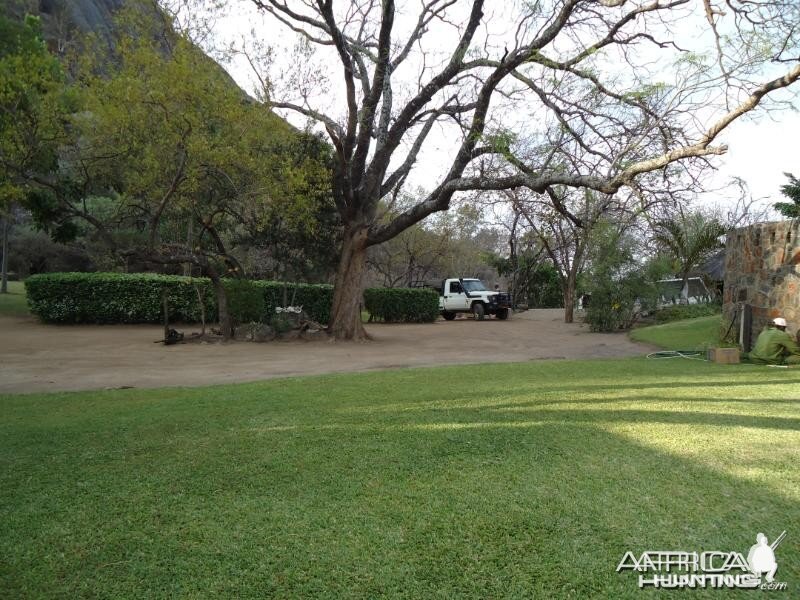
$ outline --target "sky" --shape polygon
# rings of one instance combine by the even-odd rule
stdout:
[[[729,152],[718,160],[720,181],[737,175],[747,182],[752,195],[757,198],[766,197],[776,201],[782,198],[779,187],[788,181],[783,174],[788,172],[800,176],[800,149],[797,141],[800,137],[800,113],[782,110],[780,113],[761,117],[754,122],[740,122],[732,124],[730,132],[723,137],[729,145]]]
[[[716,191],[700,195],[701,203],[715,204],[725,202],[726,191],[718,191],[732,177],[739,177],[747,184],[753,198],[766,198],[770,203],[781,199],[780,188],[786,181],[784,172],[793,172],[800,176],[800,158],[797,139],[800,135],[800,112],[781,108],[766,114],[759,111],[735,122],[716,141],[729,145],[727,154],[712,160],[719,170],[708,179],[707,187]],[[261,18],[249,2],[231,2],[226,15],[217,19],[214,33],[216,43],[228,44],[258,38],[277,48],[291,48],[297,37],[269,18]],[[451,135],[441,130],[436,139],[432,133],[431,146],[423,153],[411,179],[411,183],[428,189],[434,187],[449,165],[450,151],[457,141]],[[341,68],[334,58],[326,69],[324,64],[321,70],[324,76],[330,75],[330,82],[333,88],[325,93],[320,100],[329,109],[342,112],[342,103],[337,76]],[[238,84],[252,93],[254,81],[251,69],[244,58],[240,57],[225,65]],[[276,55],[277,70],[288,71],[299,65],[292,64],[279,51]],[[502,27],[505,17],[501,14],[491,19],[498,40],[502,43]],[[784,99],[794,98],[796,106],[800,107],[796,92],[781,91],[773,97]],[[303,126],[306,120],[281,110],[282,115],[298,126]],[[696,22],[694,31],[687,25],[677,36],[692,37],[698,29]],[[440,37],[446,40],[449,33],[442,29]],[[442,47],[449,50],[450,44],[442,43]],[[731,189],[730,195],[739,193]]]

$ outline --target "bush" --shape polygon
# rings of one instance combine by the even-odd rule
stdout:
[[[52,273],[31,276],[25,282],[31,312],[47,323],[86,323],[107,324],[130,323],[161,323],[163,319],[162,304],[162,290],[167,289],[170,318],[173,322],[199,322],[200,314],[195,285],[199,286],[205,303],[207,322],[213,322],[217,319],[216,301],[210,281],[206,278],[194,278],[147,274],[87,273]],[[254,321],[270,323],[277,306],[284,306],[284,289],[289,303],[302,306],[309,318],[324,324],[329,320],[333,286],[244,280],[226,280],[225,284],[232,318],[239,324]]]
[[[369,288],[364,293],[365,307],[373,319],[389,322],[433,322],[439,314],[439,297],[436,291],[429,289],[407,288]]]
[[[230,279],[223,282],[227,296],[229,313],[234,326],[245,323],[262,322],[265,315],[265,300],[263,291],[254,281],[243,279]]]
[[[677,305],[667,307],[657,310],[654,315],[655,320],[658,324],[693,318],[712,316],[721,313],[721,308],[720,304],[710,303],[709,304]]]
[[[217,312],[209,280],[152,274],[82,273],[50,273],[31,276],[24,281],[31,312],[47,323],[84,323],[107,324],[132,323],[161,323],[163,319],[162,292],[166,289],[170,320],[184,322],[199,321],[200,313],[197,296],[194,285],[199,285],[206,305],[207,319],[213,320]]]
[[[588,275],[588,290],[591,294],[591,299],[586,312],[585,320],[593,332],[611,332],[632,327],[642,314],[652,311],[658,303],[658,289],[655,282],[662,277],[665,266],[661,261],[654,261],[641,265],[636,259],[635,240],[628,236],[621,235],[610,228],[599,227],[592,259],[592,267]]]
[[[217,320],[216,300],[210,281],[206,278],[195,278],[149,274],[88,273],[50,273],[31,276],[25,282],[31,312],[47,323],[91,323],[95,324],[158,323],[163,322],[162,291],[167,291],[170,321],[191,323],[200,321],[200,310],[195,286],[199,286],[204,301],[207,323]],[[225,280],[225,284],[232,321],[239,324],[254,322],[272,323],[276,313],[276,307],[301,306],[308,318],[322,324],[328,324],[333,297],[333,286],[324,284],[305,284],[244,280]],[[376,288],[365,290],[366,307],[374,318],[387,322],[432,322],[438,317],[438,293],[428,289],[390,289]]]
[[[308,284],[288,283],[269,281],[254,281],[253,283],[262,290],[265,303],[264,310],[264,323],[271,323],[273,317],[276,313],[276,307],[293,306],[301,306],[308,318],[321,324],[327,324],[330,317],[330,312],[333,300],[333,286],[326,284]]]

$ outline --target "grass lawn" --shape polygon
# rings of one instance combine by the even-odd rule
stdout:
[[[695,318],[671,322],[665,324],[638,328],[631,331],[630,336],[633,340],[652,344],[670,350],[704,350],[713,346],[719,346],[721,315]]]
[[[8,294],[0,294],[0,316],[24,316],[29,314],[23,282],[8,282]]]
[[[747,365],[725,366],[693,361],[631,359],[610,361],[557,361],[393,371],[280,380],[245,385],[192,389],[126,390],[0,397],[0,589],[3,597],[236,597],[267,598],[405,597],[640,598],[635,574],[614,572],[624,552],[662,549],[748,551],[759,531],[771,539],[785,529],[789,534],[778,550],[777,580],[789,583],[788,599],[800,590],[800,372]],[[737,594],[716,590],[696,590],[691,597],[726,598]]]

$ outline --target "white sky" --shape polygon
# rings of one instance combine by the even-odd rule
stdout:
[[[800,176],[800,154],[797,141],[800,136],[800,113],[785,110],[775,114],[765,115],[753,122],[746,121],[734,123],[727,134],[722,138],[729,146],[729,152],[717,161],[720,166],[719,173],[721,179],[737,176],[743,178],[748,184],[753,197],[768,197],[776,201],[781,197],[780,186],[788,181],[783,173],[790,172]]]
[[[781,197],[779,187],[785,183],[784,171],[800,175],[800,157],[797,150],[800,133],[800,113],[783,109],[737,121],[718,138],[716,142],[728,144],[729,150],[727,154],[712,160],[720,169],[709,182],[709,188],[720,188],[733,175],[746,181],[754,198],[766,197],[773,203]],[[218,20],[215,29],[218,44],[256,37],[277,48],[290,49],[297,37],[269,18],[262,18],[249,2],[241,0],[230,3],[227,16]],[[422,154],[409,183],[429,189],[433,187],[449,166],[450,152],[456,141],[448,132],[434,130],[429,138],[429,145]],[[325,102],[334,113],[343,113],[341,93],[337,90],[341,65],[334,59],[329,68],[332,89],[324,95]],[[231,61],[226,67],[239,84],[248,91],[254,90],[252,72],[244,59]],[[284,111],[278,111],[298,126],[305,125],[305,119]],[[725,202],[719,192],[700,197],[702,202]],[[793,97],[793,93],[783,91],[773,97],[787,99]],[[275,63],[289,66],[279,52]],[[504,22],[502,17],[491,20],[495,24]],[[688,27],[682,34],[694,35]],[[442,44],[444,50],[450,51],[451,45]],[[496,10],[501,5],[489,3]]]

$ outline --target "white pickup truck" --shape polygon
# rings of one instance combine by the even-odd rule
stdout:
[[[455,319],[457,313],[472,313],[476,319],[483,320],[486,315],[496,315],[497,319],[506,320],[511,314],[511,298],[509,293],[488,290],[479,279],[457,278],[451,278],[426,286],[437,290],[440,296],[439,303],[439,309],[444,319],[449,320]]]

